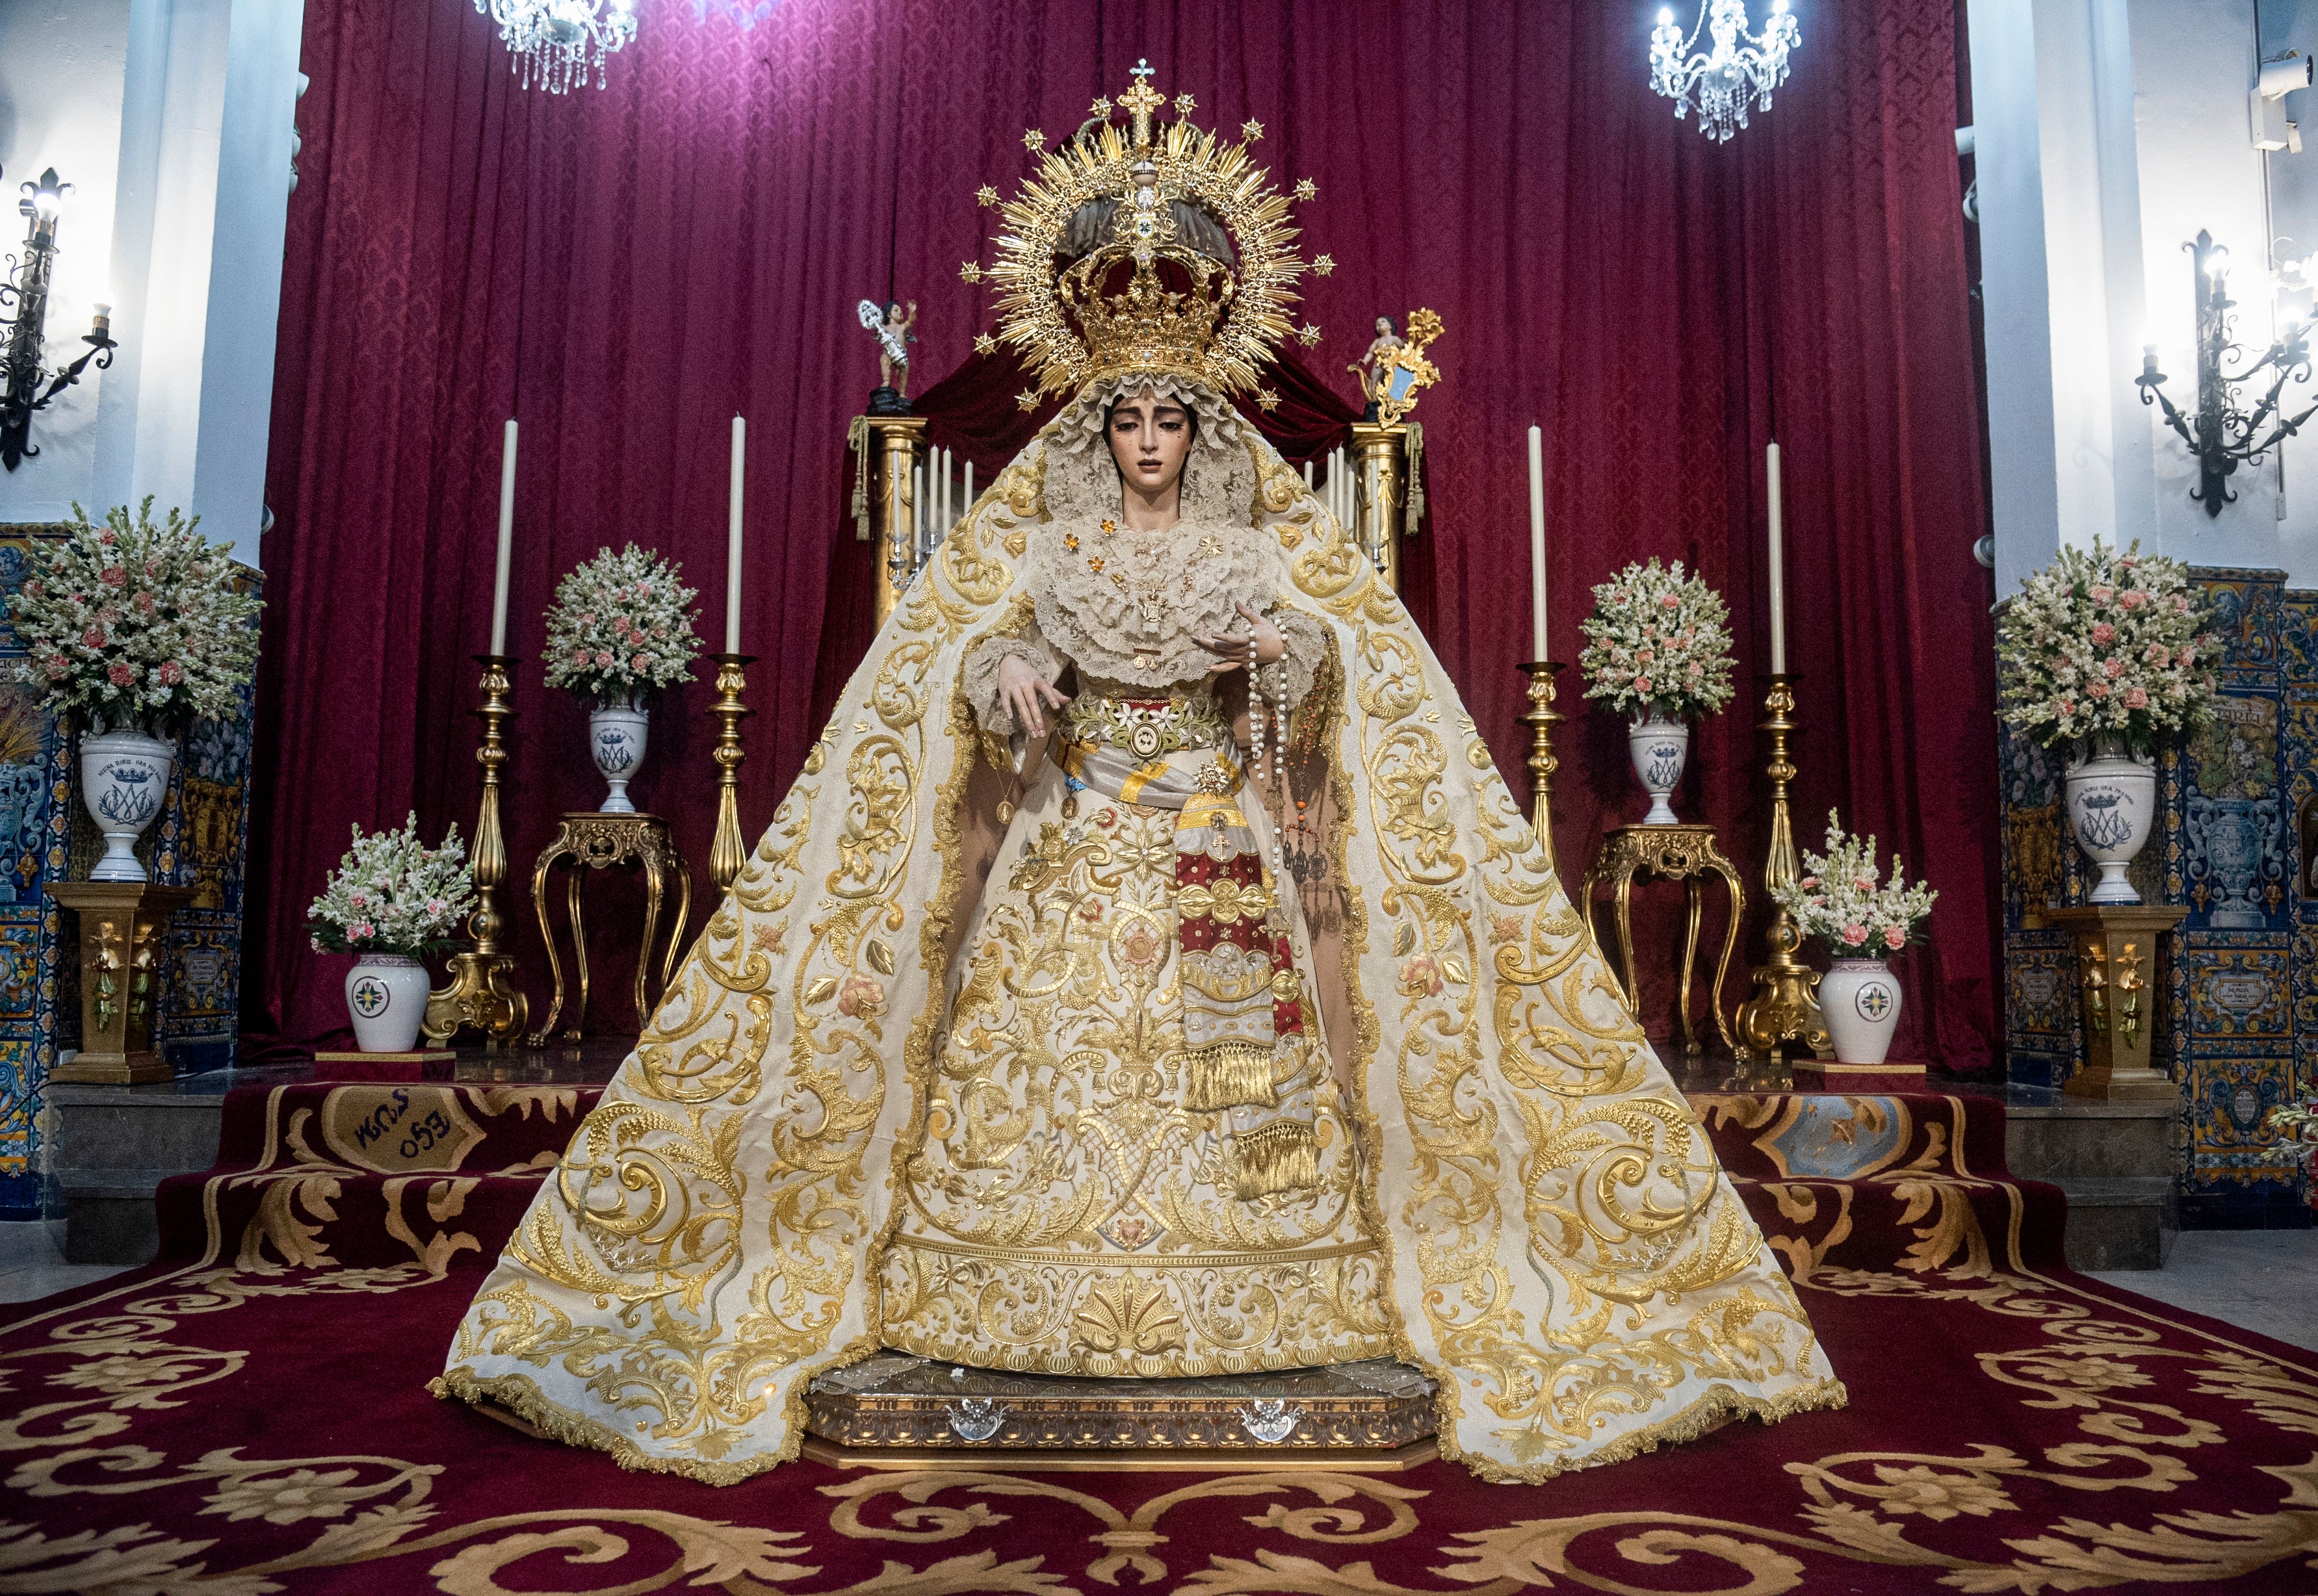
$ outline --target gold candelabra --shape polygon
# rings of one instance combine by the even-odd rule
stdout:
[[[1775,1057],[1784,1042],[1799,1041],[1823,1056],[1830,1040],[1814,992],[1820,975],[1796,958],[1802,934],[1785,909],[1776,903],[1776,889],[1797,882],[1800,873],[1787,791],[1797,771],[1789,756],[1788,737],[1794,730],[1794,675],[1773,672],[1765,702],[1766,719],[1756,728],[1771,736],[1771,755],[1767,768],[1773,789],[1772,834],[1763,879],[1774,910],[1767,934],[1769,958],[1752,971],[1754,994],[1739,1007],[1737,1018],[1740,1042],[1755,1054]]]
[[[508,1045],[522,1035],[527,1019],[527,998],[513,985],[514,958],[500,949],[499,938],[505,923],[497,906],[498,891],[507,879],[508,861],[500,819],[500,767],[508,758],[502,724],[512,716],[510,656],[488,654],[474,657],[484,670],[480,684],[484,702],[472,712],[484,724],[475,757],[483,772],[477,818],[468,854],[478,901],[468,924],[475,946],[451,957],[446,985],[430,991],[421,1030],[431,1041],[443,1042],[468,1025],[482,1030],[490,1045]]]
[[[717,696],[709,712],[721,722],[713,758],[718,769],[718,815],[708,863],[713,887],[720,895],[728,890],[746,862],[747,851],[737,812],[738,770],[746,757],[741,736],[741,722],[753,713],[741,699],[746,686],[745,668],[755,657],[739,653],[722,653],[712,656],[717,667],[714,686]]]
[[[1549,866],[1557,870],[1550,826],[1550,778],[1559,761],[1551,749],[1551,726],[1568,719],[1551,708],[1556,696],[1555,677],[1563,667],[1562,661],[1526,661],[1519,667],[1528,676],[1527,691],[1530,707],[1520,719],[1532,729],[1532,746],[1526,763],[1532,780],[1533,829],[1544,850]]]

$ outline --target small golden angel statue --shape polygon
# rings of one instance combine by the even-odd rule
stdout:
[[[1397,425],[1415,406],[1417,391],[1438,380],[1439,371],[1422,353],[1444,329],[1441,317],[1431,309],[1420,309],[1408,315],[1406,337],[1398,336],[1389,317],[1379,316],[1376,322],[1377,335],[1360,360],[1347,368],[1360,381],[1374,419],[1387,426]]]

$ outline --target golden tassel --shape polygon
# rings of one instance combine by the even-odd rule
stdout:
[[[849,425],[848,446],[855,453],[856,468],[850,509],[856,523],[856,541],[870,541],[871,528],[867,487],[870,443],[867,417],[855,417]]]
[[[1274,1059],[1271,1045],[1240,1041],[1229,1041],[1186,1050],[1180,1055],[1183,1069],[1182,1108],[1189,1112],[1215,1112],[1239,1106],[1275,1107],[1277,1100],[1273,1080]]]
[[[1277,1119],[1231,1138],[1230,1159],[1234,1196],[1243,1201],[1285,1190],[1315,1187],[1318,1182],[1316,1139],[1311,1124],[1297,1120]]]

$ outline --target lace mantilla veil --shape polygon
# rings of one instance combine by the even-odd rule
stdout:
[[[755,851],[465,1314],[437,1393],[499,1403],[557,1438],[608,1450],[624,1465],[731,1484],[799,1454],[808,1381],[880,1349],[879,1266],[924,1130],[965,929],[1003,830],[997,812],[1019,783],[1002,740],[976,719],[966,659],[990,639],[1069,628],[1037,599],[1039,540],[1103,508],[1102,408],[1122,387],[1156,381],[1199,410],[1201,437],[1185,478],[1184,523],[1277,584],[1280,606],[1320,629],[1325,657],[1290,740],[1316,774],[1333,912],[1313,927],[1317,999],[1360,1146],[1358,1201],[1384,1252],[1383,1311],[1397,1356],[1436,1381],[1441,1450],[1491,1479],[1532,1481],[1701,1434],[1739,1413],[1769,1419],[1845,1401],[1793,1291],[1631,1014],[1425,640],[1349,535],[1223,396],[1253,381],[1253,352],[1286,295],[1245,153],[1179,121],[1159,130],[1129,92],[1134,134],[1111,125],[1048,157],[1031,197],[1009,208],[1019,279],[1048,297],[1013,292],[1008,336],[1047,356],[1046,378],[1079,394],[975,503],[883,627]],[[1047,253],[1092,197],[1117,195],[1123,260],[1138,188],[1215,211],[1239,243],[1237,297],[1171,346],[1151,299],[1104,370],[1100,305],[1072,303]],[[1134,253],[1138,285],[1168,249],[1163,206],[1158,249]],[[1086,316],[1084,338],[1054,309],[1058,300]],[[1101,650],[1083,626],[1057,643]]]

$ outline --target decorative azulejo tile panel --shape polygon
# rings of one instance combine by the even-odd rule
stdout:
[[[78,801],[72,740],[47,715],[32,688],[8,678],[20,650],[0,605],[0,1220],[36,1217],[40,1212],[37,1124],[43,1084],[61,1052],[79,1045],[79,991],[67,917],[44,897],[48,883],[85,876],[103,848]],[[175,923],[161,983],[158,1046],[179,1073],[229,1063],[237,1028],[242,879],[246,852],[250,731],[245,694],[245,715],[230,729],[204,722],[187,737],[166,809],[139,849],[157,881],[195,886],[197,906]],[[55,525],[0,525],[0,602],[22,583],[35,541],[59,533]]]
[[[2158,755],[2162,830],[2138,859],[2133,879],[2145,899],[2185,905],[2191,911],[2161,951],[2160,980],[2168,1005],[2156,1051],[2182,1089],[2188,1127],[2187,1186],[2206,1204],[2269,1206],[2292,1188],[2263,1123],[2270,1107],[2318,1088],[2318,592],[2286,591],[2279,571],[2197,567],[2226,649],[2216,672],[2223,696],[2215,723]],[[2000,746],[2008,1071],[2017,1082],[2062,1086],[2083,1057],[2073,960],[2065,938],[2040,929],[2040,909],[2085,901],[2089,874],[2061,807],[2066,754],[2023,748],[2007,732]]]

